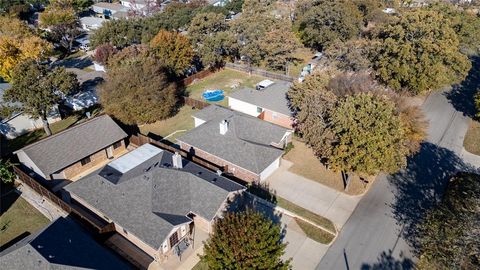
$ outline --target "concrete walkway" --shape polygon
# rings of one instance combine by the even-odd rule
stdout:
[[[60,217],[66,217],[67,213],[48,200],[44,198],[38,194],[32,189],[26,185],[21,185],[16,188],[19,192],[21,197],[25,199],[29,203],[50,220],[53,221]]]
[[[299,175],[293,173],[288,170],[293,164],[290,161],[282,160],[280,168],[278,169],[266,180],[270,187],[275,191],[277,195],[302,207],[329,219],[335,224],[338,230],[340,230],[353,212],[362,196],[350,196]]]

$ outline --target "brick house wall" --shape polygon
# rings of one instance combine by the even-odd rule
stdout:
[[[61,175],[63,172],[63,177],[66,179],[70,179],[79,174],[108,160],[107,153],[107,149],[111,147],[112,149],[113,156],[115,156],[122,152],[126,150],[124,140],[120,140],[121,144],[119,148],[113,149],[113,144],[89,156],[90,158],[90,162],[84,165],[81,164],[81,161],[79,161],[62,170],[62,171],[55,175]]]
[[[199,149],[195,148],[190,145],[180,141],[179,140],[180,148],[188,152],[193,152],[197,156],[213,163],[219,166],[223,166],[223,167],[227,166],[226,172],[230,173],[236,177],[241,179],[247,182],[260,181],[260,175],[249,171],[224,160],[211,154]]]
[[[291,129],[294,122],[293,118],[280,113],[278,113],[268,110],[264,110],[259,116],[259,118],[265,121],[267,121],[274,124],[279,125],[283,127]]]

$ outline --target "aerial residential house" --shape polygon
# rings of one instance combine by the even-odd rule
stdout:
[[[38,129],[43,128],[43,121],[39,118],[34,118],[30,115],[20,112],[15,112],[4,118],[0,118],[0,133],[9,139],[12,139],[31,131]],[[51,124],[61,120],[61,116],[60,115],[57,106],[47,115],[47,121]],[[0,103],[4,104],[3,97],[4,91],[10,88],[10,84],[6,83],[0,83]],[[19,106],[22,104],[10,104],[15,106],[15,105]]]
[[[83,30],[88,31],[95,30],[99,29],[106,20],[107,19],[95,17],[90,16],[88,17],[81,17],[80,19],[80,23],[82,27]]]
[[[73,221],[62,217],[60,217],[39,232],[30,235],[4,250],[0,254],[0,268],[12,270],[39,269],[99,269],[103,270],[112,269],[133,269],[131,266],[115,255],[109,250],[98,243],[82,228]]]
[[[103,115],[74,126],[66,130],[29,145],[15,152],[21,164],[45,180],[75,180],[81,175],[109,160],[126,152],[124,139],[128,136],[108,115]]]
[[[209,234],[212,230],[213,222],[222,215],[236,195],[243,191],[244,187],[232,181],[182,158],[178,153],[173,154],[150,144],[145,144],[113,161],[101,169],[79,180],[68,185],[64,188],[68,195],[70,203],[87,208],[101,219],[114,224],[116,233],[122,236],[156,261],[161,262],[166,260],[173,254],[183,251],[192,243],[195,234],[199,234],[199,230]]]
[[[225,172],[229,173],[247,182],[258,181],[262,181],[272,174],[280,165],[281,156],[284,154],[283,148],[291,141],[291,130],[279,126],[249,115],[216,105],[211,105],[193,115],[195,124],[195,128],[176,139],[182,149],[225,168]]]
[[[287,93],[292,83],[284,82],[274,82],[266,80],[259,83],[255,89],[249,88],[242,88],[234,92],[228,96],[228,104],[230,108],[278,125],[291,129],[294,122],[287,98]]]
[[[126,14],[128,12],[129,8],[121,4],[116,3],[100,2],[91,6],[92,10],[96,13],[102,16],[103,18],[108,19],[114,17],[116,13]]]

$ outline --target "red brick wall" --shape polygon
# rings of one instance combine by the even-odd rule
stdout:
[[[279,113],[277,113],[277,115],[274,119],[273,114],[273,112],[268,110],[264,110],[261,115],[262,116],[261,119],[287,128],[291,129],[293,124],[293,118],[289,117]]]
[[[191,148],[193,148],[195,155],[199,157],[209,161],[220,166],[227,166],[227,172],[228,172],[241,179],[248,182],[259,181],[260,179],[260,175],[254,173],[239,167],[229,162],[223,160],[217,157],[199,149],[195,148],[183,142],[180,142],[180,148],[188,152],[191,152]]]
[[[70,179],[75,176],[107,160],[106,148],[95,153],[90,156],[91,162],[88,163],[82,166],[81,162],[80,161],[71,165],[63,170],[66,179]],[[123,139],[122,141],[122,145],[116,149],[113,150],[113,155],[115,156],[119,153],[124,151],[125,149],[125,144]]]

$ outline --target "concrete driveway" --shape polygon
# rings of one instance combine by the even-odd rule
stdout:
[[[254,202],[249,196],[244,203],[250,207],[258,211],[263,213],[275,222],[277,222],[281,224],[284,243],[288,243],[286,247],[283,259],[292,259],[291,264],[293,269],[303,270],[306,269],[314,269],[324,255],[327,251],[329,247],[328,245],[321,244],[307,237],[299,226],[292,217],[278,212],[268,206],[257,201]]]
[[[329,219],[334,223],[338,230],[342,228],[356,207],[362,196],[350,196],[299,175],[293,173],[288,170],[293,164],[289,161],[282,159],[280,168],[275,171],[266,181],[271,189],[275,191],[277,195],[302,207]]]

